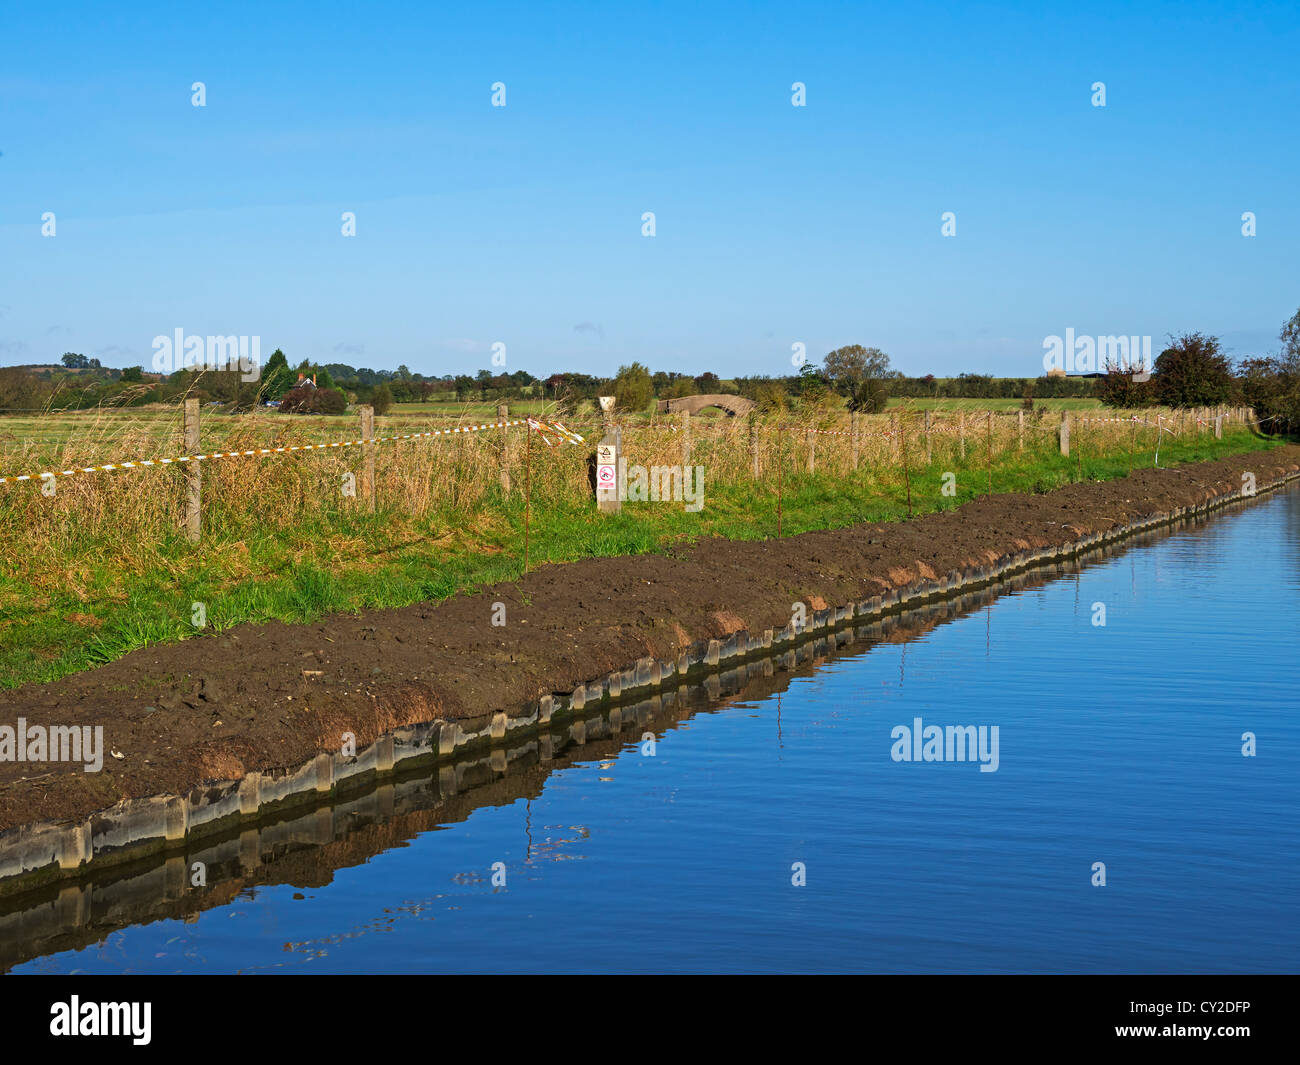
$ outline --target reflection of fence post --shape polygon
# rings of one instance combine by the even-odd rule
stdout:
[[[859,451],[858,420],[858,416],[857,412],[851,412],[850,419],[851,448],[852,456],[852,468],[856,471],[859,467],[860,456]]]
[[[185,464],[185,523],[187,536],[190,541],[196,543],[200,541],[201,527],[201,472],[198,460],[193,459]],[[183,449],[186,455],[196,455],[200,453],[199,431],[199,399],[193,398],[184,400]]]
[[[500,435],[500,485],[504,496],[508,497],[511,489],[511,481],[509,469],[509,458],[508,435],[506,424],[509,414],[508,405],[502,404],[497,407],[498,420],[501,426]]]
[[[755,481],[759,479],[760,474],[759,453],[759,436],[756,415],[752,412],[749,416],[749,431],[752,456],[752,474]]]
[[[927,467],[932,463],[932,440],[931,436],[932,418],[931,411],[927,410],[924,413],[924,429],[926,461]]]
[[[375,509],[376,496],[375,485],[375,447],[371,442],[375,436],[374,427],[374,408],[370,405],[360,405],[358,409],[360,417],[360,433],[363,444],[363,464],[361,480],[361,496],[367,511],[373,513]]]

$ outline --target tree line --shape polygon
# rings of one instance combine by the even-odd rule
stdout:
[[[647,409],[652,401],[701,394],[735,394],[752,399],[765,411],[826,406],[870,413],[883,410],[891,397],[937,399],[1018,399],[1028,407],[1038,399],[1095,397],[1111,407],[1248,405],[1286,431],[1300,427],[1300,309],[1280,330],[1281,348],[1273,355],[1248,357],[1233,364],[1217,337],[1195,332],[1171,337],[1147,374],[1111,364],[1098,376],[1007,378],[969,372],[947,378],[906,375],[893,369],[888,355],[878,348],[852,344],[827,352],[820,365],[807,361],[790,375],[723,378],[709,370],[698,375],[651,370],[637,361],[621,367],[613,378],[574,372],[555,373],[542,380],[526,372],[423,375],[403,365],[392,371],[304,360],[292,368],[285,353],[277,348],[254,381],[244,381],[239,372],[184,369],[165,375],[147,373],[139,366],[113,370],[82,354],[65,353],[61,367],[0,368],[0,411],[83,408],[168,403],[190,396],[238,410],[273,402],[285,413],[342,413],[350,403],[370,403],[381,415],[397,404],[439,400],[504,402],[539,397],[570,408],[612,393],[620,410],[635,412]]]

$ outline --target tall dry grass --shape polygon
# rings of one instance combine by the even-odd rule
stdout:
[[[688,462],[705,466],[709,487],[754,485],[770,494],[779,478],[852,477],[863,492],[897,484],[906,471],[959,469],[976,478],[991,458],[995,468],[1056,452],[1060,413],[1026,412],[1022,426],[1016,414],[939,410],[926,414],[906,409],[858,417],[819,411],[745,418],[659,416],[622,425],[624,452],[629,465],[676,465]],[[183,466],[58,476],[53,497],[32,482],[0,486],[0,559],[10,579],[30,587],[77,580],[80,568],[111,565],[128,573],[175,565],[183,518]],[[521,426],[381,444],[374,448],[379,520],[395,539],[490,523],[519,501],[528,465],[533,507],[574,507],[590,499],[589,447],[547,443]],[[271,456],[216,459],[202,463],[204,551],[234,550],[249,538],[273,536],[308,546],[333,537],[352,540],[354,552],[364,552],[372,532],[361,499],[344,496],[344,474],[355,475],[359,495],[364,451],[357,446]],[[0,438],[0,473],[13,474],[182,454],[179,411],[169,431],[157,421],[133,421],[117,413],[83,417],[63,438]],[[360,431],[324,433],[314,418],[259,414],[206,416],[200,437],[208,450],[249,450],[354,438]],[[1121,421],[1129,411],[1073,417],[1072,448],[1081,456],[1151,455],[1156,431]],[[1138,416],[1165,424],[1164,440],[1209,437],[1186,413],[1144,411]],[[479,423],[470,417],[435,422],[399,417],[378,420],[378,433]],[[508,470],[512,489],[505,501],[500,485],[502,467]],[[587,445],[594,445],[603,430],[587,425]]]

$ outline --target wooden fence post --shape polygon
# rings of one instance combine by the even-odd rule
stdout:
[[[992,493],[993,444],[992,441],[992,412],[991,410],[986,413],[987,439],[988,487],[988,494]]]
[[[1023,450],[1024,446],[1024,411],[1022,407],[1018,412],[1018,450]]]
[[[529,570],[530,526],[531,489],[531,445],[533,433],[531,426],[526,423],[524,432],[526,440],[525,453],[525,503],[524,526],[524,564],[523,569],[525,576]]]
[[[760,474],[759,445],[759,435],[756,414],[752,413],[749,416],[749,430],[752,459],[752,474],[755,481],[759,480]]]
[[[375,476],[375,445],[371,442],[374,438],[374,409],[372,405],[359,405],[358,409],[360,417],[360,434],[363,441],[363,464],[361,482],[361,495],[367,512],[374,513],[376,501]]]
[[[777,539],[782,538],[783,492],[783,426],[778,421],[777,432],[777,443],[778,447],[777,460],[778,483],[777,516]]]
[[[964,411],[959,411],[958,416],[958,420],[960,457],[963,461],[966,457],[966,421]]]
[[[852,468],[856,471],[859,467],[860,458],[859,453],[858,416],[857,412],[851,412],[850,417],[851,452],[852,456]]]
[[[504,496],[508,497],[511,489],[511,480],[509,466],[508,432],[505,424],[509,419],[509,412],[508,405],[500,404],[497,409],[498,420],[501,426],[500,435],[500,485]]]
[[[682,454],[682,462],[683,470],[691,465],[692,457],[691,416],[689,411],[682,411],[681,416]]]
[[[194,543],[199,543],[201,534],[201,468],[198,460],[192,460],[185,464],[185,522],[187,538]],[[199,416],[199,401],[196,397],[184,400],[183,449],[186,455],[196,455],[200,453]]]
[[[924,431],[925,441],[926,463],[928,467],[932,462],[932,440],[931,436],[932,414],[930,410],[924,411]]]
[[[815,431],[809,427],[806,434],[808,448],[807,471],[811,476],[815,471]]]
[[[1059,432],[1060,454],[1067,458],[1070,454],[1070,429],[1069,416],[1068,412],[1063,412]]]
[[[908,517],[912,518],[912,501],[910,487],[910,475],[906,442],[906,421],[905,414],[900,417],[900,430],[902,438],[902,465],[907,495]],[[927,420],[930,413],[926,412]]]

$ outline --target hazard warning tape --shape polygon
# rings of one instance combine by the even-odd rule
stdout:
[[[140,460],[70,468],[65,470],[4,477],[0,477],[0,484],[46,480],[80,474],[162,466],[240,457],[264,457],[295,452],[344,448],[361,445],[422,439],[523,425],[542,433],[552,431],[574,444],[582,443],[583,438],[557,423],[551,425],[531,417],[527,418],[381,437],[365,438],[320,444],[297,445],[189,455],[153,460]]]
[[[529,428],[536,432],[547,446],[554,446],[554,444],[567,442],[576,446],[584,442],[584,438],[579,434],[568,429],[560,422],[547,423],[531,416],[526,419]],[[553,443],[551,436],[556,438]]]

